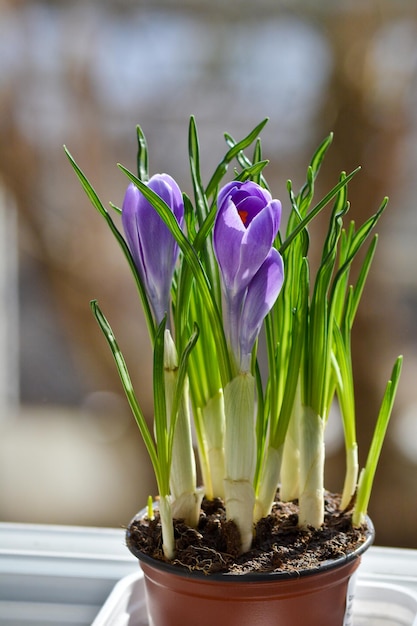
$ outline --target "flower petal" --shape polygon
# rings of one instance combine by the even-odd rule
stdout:
[[[250,364],[250,356],[253,346],[261,328],[264,319],[271,309],[275,302],[282,287],[284,276],[284,270],[282,257],[275,248],[272,248],[264,262],[249,284],[243,305],[240,323],[240,357],[242,369],[247,369]]]
[[[222,276],[226,290],[235,291],[235,280],[237,269],[240,263],[241,247],[241,243],[246,231],[246,229],[230,196],[223,205],[216,218],[213,234],[213,246],[216,257],[221,270]]]
[[[182,193],[176,181],[168,174],[156,174],[149,180],[148,185],[158,196],[164,200],[171,209],[181,226],[184,218],[184,209]]]
[[[279,218],[281,211],[281,204],[277,199],[267,204],[262,211],[257,214],[250,222],[242,239],[240,259],[239,267],[236,273],[235,280],[242,288],[245,288],[259,269],[270,251],[277,233],[279,225]]]
[[[272,200],[270,193],[251,181],[244,182],[234,181],[224,186],[218,196],[218,211],[214,228],[213,239],[214,250],[220,267],[225,288],[234,294],[244,290],[265,259],[272,245],[278,231],[281,214],[281,203],[277,200]]]
[[[239,181],[232,181],[224,186],[218,194],[217,203],[220,212],[223,204],[230,197],[232,198],[235,205],[239,206],[241,202],[245,200],[245,198],[251,198],[256,201],[257,198],[260,202],[257,205],[257,211],[252,210],[250,216],[250,220],[265,206],[272,200],[271,195],[268,190],[264,189],[257,184],[251,181],[247,181],[243,182]]]
[[[143,282],[146,282],[146,275],[144,263],[137,226],[137,209],[140,193],[137,187],[132,182],[128,187],[126,191],[122,206],[122,223],[128,246],[135,262],[141,278]]]

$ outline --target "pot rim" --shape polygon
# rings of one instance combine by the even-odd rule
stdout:
[[[356,548],[355,550],[335,559],[330,559],[322,562],[316,567],[290,571],[252,572],[241,574],[236,574],[228,572],[223,572],[207,574],[199,570],[192,570],[164,561],[152,557],[142,552],[132,545],[130,527],[134,521],[143,517],[144,511],[141,511],[132,519],[126,531],[126,543],[128,548],[131,552],[139,561],[157,569],[165,571],[181,577],[210,581],[235,582],[253,582],[285,580],[294,579],[305,577],[339,568],[359,558],[373,543],[375,536],[375,528],[368,514],[365,518],[367,528],[365,541]]]

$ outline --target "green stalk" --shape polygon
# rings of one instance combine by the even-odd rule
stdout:
[[[194,284],[191,290],[189,319],[196,319],[201,327],[200,338],[191,356],[189,372],[190,386],[202,471],[206,490],[205,494],[208,499],[224,496],[224,431],[225,427],[224,406],[222,383],[217,364],[217,353],[212,333],[211,324],[206,309],[197,289]]]
[[[160,517],[161,526],[163,542],[163,552],[166,559],[171,560],[175,558],[175,543],[173,521],[173,514],[171,504],[171,499],[169,494],[163,495],[159,492],[159,500],[158,504]]]
[[[210,398],[204,406],[199,407],[199,419],[200,417],[204,436],[204,446],[207,460],[206,475],[207,483],[205,483],[206,491],[206,497],[209,499],[216,497],[224,498],[225,458],[224,447],[225,425],[225,412],[223,392],[220,388],[217,393]]]
[[[250,549],[253,536],[253,520],[255,500],[255,495],[253,483],[256,465],[256,442],[254,425],[255,393],[255,379],[250,373],[240,373],[228,383],[224,391],[225,413],[226,419],[225,442],[226,477],[224,483],[227,518],[233,520],[239,528],[241,539],[241,552],[244,553]]]
[[[158,462],[161,469],[161,482],[158,487],[160,501],[159,508],[162,531],[163,549],[164,554],[167,559],[173,559],[175,554],[175,547],[173,527],[173,519],[169,484],[171,467],[169,432],[167,416],[164,371],[164,342],[166,319],[165,317],[158,328],[155,336],[153,366],[153,386],[154,420],[155,435],[158,457]]]
[[[191,427],[188,399],[188,378],[185,377],[181,397],[177,412],[174,405],[176,391],[178,383],[178,355],[169,330],[165,330],[164,365],[164,375],[167,419],[169,428],[173,417],[173,413],[176,412],[176,422],[173,437],[170,470],[170,489],[172,497],[172,513],[175,518],[184,520],[190,527],[196,527],[198,523],[200,506],[202,494],[197,491],[195,458],[192,444]]]
[[[318,528],[323,524],[324,516],[324,419],[310,407],[303,406],[301,412],[300,435],[300,482],[299,505],[299,524],[301,528],[313,527]]]
[[[288,502],[299,498],[300,490],[300,454],[301,406],[301,395],[300,386],[298,383],[297,391],[292,413],[286,434],[283,453],[281,469],[281,476],[280,499],[285,502]]]
[[[262,453],[262,467],[256,489],[257,497],[257,515],[269,515],[279,482],[281,482],[280,497],[288,497],[289,492],[293,493],[293,488],[286,481],[298,475],[297,468],[287,466],[290,460],[291,435],[287,434],[291,423],[299,378],[307,318],[308,294],[308,266],[302,252],[306,250],[306,240],[302,235],[284,255],[284,264],[286,268],[286,277],[281,294],[265,323],[269,366],[268,404],[270,413],[269,420],[269,437],[266,448]],[[299,455],[297,450],[293,450],[292,462]]]
[[[255,523],[262,518],[270,514],[272,506],[275,500],[275,496],[280,477],[280,473],[283,455],[283,448],[278,449],[268,445],[265,454],[264,462],[262,468],[262,472],[256,497],[253,521]]]
[[[354,395],[354,386],[350,350],[350,343],[344,346],[342,335],[338,326],[334,325],[335,353],[332,360],[336,383],[337,393],[341,412],[344,431],[345,450],[346,460],[346,469],[340,509],[344,510],[349,506],[356,490],[359,466],[358,463],[358,448],[356,440],[355,414]]]

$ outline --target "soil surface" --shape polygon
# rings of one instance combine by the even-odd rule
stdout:
[[[188,527],[182,520],[174,520],[174,527],[176,546],[176,557],[171,563],[190,570],[199,570],[207,574],[226,572],[236,574],[278,571],[298,571],[302,569],[316,567],[319,563],[340,557],[352,551],[366,540],[366,526],[358,529],[352,527],[350,511],[341,512],[339,508],[340,496],[326,492],[325,497],[325,524],[319,529],[300,530],[297,525],[298,521],[298,502],[282,503],[277,499],[269,516],[261,519],[255,526],[253,545],[250,551],[240,555],[240,539],[238,530],[234,522],[226,519],[224,504],[219,498],[212,501],[203,500],[199,523],[196,529]],[[159,517],[156,511],[154,519],[145,518],[134,520],[129,527],[127,535],[128,546],[134,551],[139,551],[159,560],[166,561],[162,549],[162,538]]]

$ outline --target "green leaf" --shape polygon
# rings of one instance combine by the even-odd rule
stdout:
[[[191,115],[189,126],[188,147],[191,176],[194,192],[196,207],[196,213],[199,225],[201,226],[208,213],[208,205],[201,178],[200,161],[200,152],[197,128],[195,118]]]
[[[122,211],[119,207],[114,204],[115,203],[110,202],[109,204],[114,211],[118,214],[121,215]]]
[[[199,328],[195,323],[194,330],[181,354],[178,369],[178,376],[176,386],[174,399],[172,407],[172,413],[170,422],[169,441],[168,446],[170,457],[172,453],[173,442],[178,411],[184,389],[185,380],[187,375],[189,358],[191,353],[195,346],[199,336]]]
[[[253,180],[259,179],[261,173],[265,167],[270,162],[267,160],[263,160],[247,167],[240,172],[236,177],[236,180],[240,181]]]
[[[154,344],[153,375],[154,423],[158,458],[161,476],[160,495],[165,496],[169,494],[170,457],[169,450],[169,437],[167,419],[164,374],[164,336],[166,324],[166,315],[157,329]]]
[[[336,383],[338,390],[338,396],[344,427],[345,444],[350,448],[356,441],[355,405],[354,402],[354,386],[350,346],[350,336],[346,342],[345,341],[338,325],[334,324],[333,331],[333,335],[335,350],[335,358],[332,362]]]
[[[301,267],[300,280],[300,287],[296,305],[291,311],[292,318],[291,323],[291,344],[289,350],[286,370],[285,385],[282,392],[282,397],[281,404],[277,426],[273,431],[271,435],[271,445],[278,450],[284,442],[293,408],[296,391],[298,382],[305,336],[307,319],[308,287],[309,289],[308,274],[308,267],[305,258]]]
[[[310,163],[314,178],[317,178],[321,165],[326,153],[330,146],[333,140],[333,133],[330,133],[323,141],[319,146],[313,156]]]
[[[343,187],[347,185],[354,176],[362,169],[358,167],[337,184],[318,204],[314,206],[298,225],[287,237],[280,247],[279,252],[282,254],[300,232],[304,230],[314,217],[319,214],[338,193]]]
[[[254,153],[253,158],[253,163],[255,164],[259,163],[263,161],[262,157],[262,147],[260,138],[258,138],[255,143]],[[268,188],[265,178],[262,175],[262,171],[252,173],[252,180],[263,187]],[[264,161],[266,163],[269,161]]]
[[[316,276],[310,308],[310,321],[308,329],[306,352],[305,384],[303,390],[303,403],[312,409],[325,420],[328,413],[329,390],[331,383],[331,369],[332,327],[334,320],[329,303],[329,295],[331,283],[337,257],[337,248],[343,224],[342,219],[343,214],[348,210],[348,204],[346,200],[346,186],[341,186],[335,201],[323,250],[321,263]],[[345,181],[345,175],[341,174],[341,182]]]
[[[387,384],[370,447],[365,467],[362,472],[359,483],[353,517],[353,523],[356,527],[361,524],[364,516],[366,514],[372,489],[375,474],[386,432],[391,415],[400,377],[402,365],[402,356],[399,356],[394,365],[390,379]]]
[[[138,176],[143,182],[147,182],[149,180],[148,159],[148,151],[146,138],[139,124],[136,128],[137,134],[137,142],[138,146],[137,155],[137,166]]]
[[[346,252],[345,253],[344,261],[338,271],[340,275],[349,268],[353,260],[382,215],[388,203],[388,198],[384,198],[377,212],[373,215],[361,225],[357,232],[354,231],[354,223],[351,224],[350,235]]]
[[[351,330],[362,295],[366,281],[375,253],[378,240],[378,236],[375,235],[367,251],[358,276],[355,286],[350,291],[348,296],[343,324],[343,329],[344,335]]]
[[[226,172],[231,161],[243,150],[252,144],[258,137],[258,136],[266,124],[268,120],[267,117],[250,132],[246,137],[229,149],[223,159],[219,164],[216,169],[206,188],[206,196],[210,197],[216,190]]]
[[[250,172],[251,168],[262,161],[262,151],[260,138],[256,138],[253,160],[251,161],[247,155],[242,150],[236,155],[236,159],[241,166],[242,170]],[[264,188],[269,190],[268,184],[261,171],[254,169],[251,174],[251,179],[259,184]],[[225,133],[226,144],[231,148],[233,148],[238,144],[229,133]],[[265,165],[269,162],[268,161],[264,161]]]
[[[96,300],[92,300],[90,304],[93,313],[107,341],[113,356],[125,394],[142,437],[147,450],[159,485],[163,483],[161,473],[160,465],[155,445],[143,414],[135,394],[127,366],[122,353],[118,345],[111,326],[102,312]]]
[[[65,146],[64,148],[65,152],[83,188],[91,202],[105,220],[107,224],[122,250],[123,253],[126,258],[136,283],[142,304],[148,328],[152,341],[155,334],[155,325],[147,297],[146,291],[142,283],[132,256],[126,242],[114,223],[109,213],[100,200],[96,192]]]

